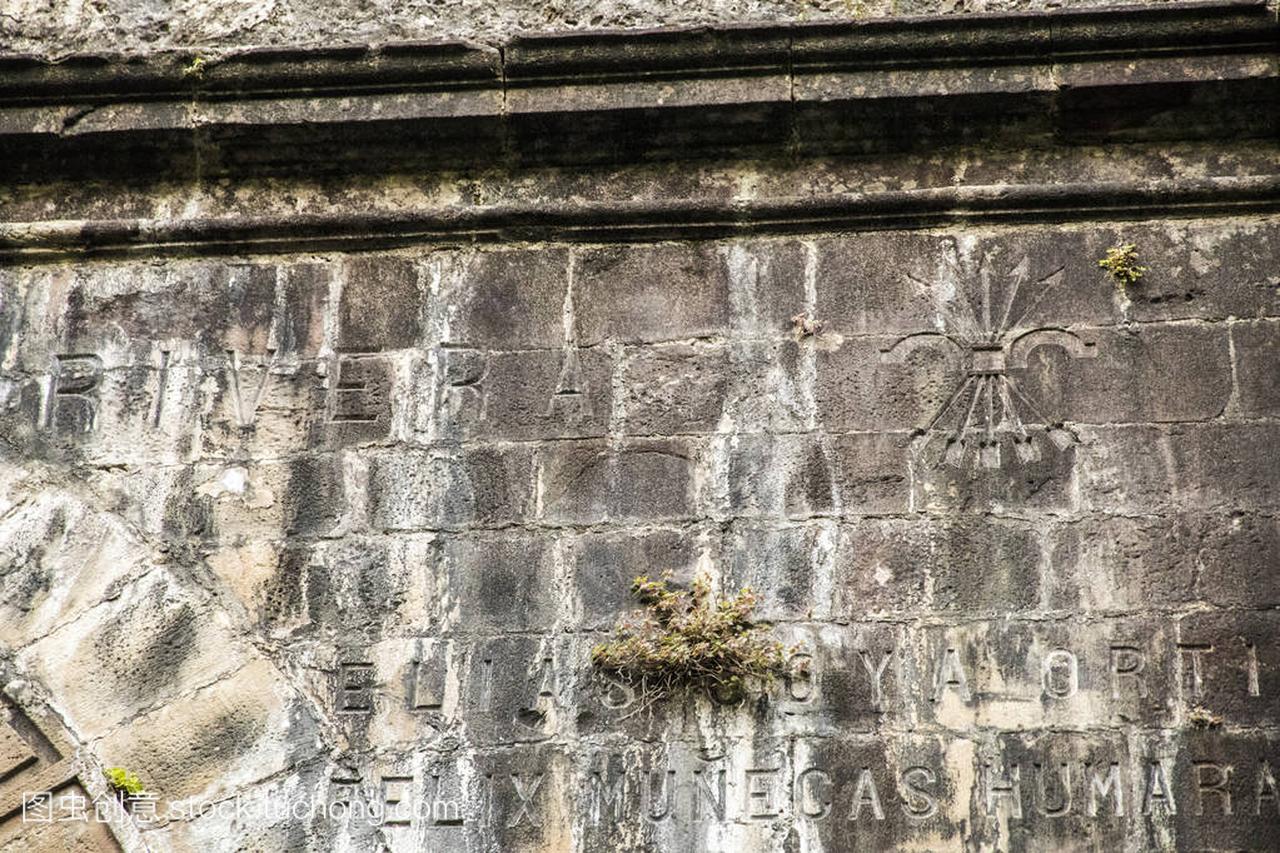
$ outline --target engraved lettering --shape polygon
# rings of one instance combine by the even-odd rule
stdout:
[[[581,359],[577,347],[565,351],[555,391],[549,398],[546,412],[547,416],[557,416],[574,420],[590,417],[592,413],[591,399],[587,392],[587,386],[582,374]]]
[[[1120,685],[1121,679],[1132,679],[1137,685],[1138,696],[1144,699],[1147,695],[1147,689],[1145,679],[1141,674],[1145,666],[1145,658],[1137,647],[1122,645],[1113,645],[1110,650],[1112,682],[1112,699],[1120,699]]]
[[[493,681],[493,659],[482,659],[479,676],[480,679],[477,706],[480,711],[490,711],[492,707]]]
[[[883,677],[892,658],[892,650],[883,650],[879,663],[874,665],[866,650],[859,650],[858,656],[870,680],[872,687],[872,700],[876,708],[883,708]]]
[[[932,701],[937,702],[941,700],[943,692],[949,688],[954,689],[964,702],[968,702],[971,698],[964,669],[957,648],[947,648],[944,653],[938,671]]]
[[[441,367],[445,382],[445,402],[451,414],[455,415],[466,409],[471,409],[478,418],[483,419],[484,413],[484,397],[482,383],[487,373],[488,365],[483,353],[472,350],[442,350],[441,355]]]
[[[160,364],[154,409],[151,419],[152,427],[158,427],[160,423],[165,394],[166,393],[171,352],[167,350],[160,350]]]
[[[68,757],[74,750],[62,733],[45,725],[39,715],[28,716],[0,691],[0,828],[4,828],[4,817],[15,817],[20,810],[26,816],[26,807],[34,802],[38,813],[42,802],[47,809],[53,806],[53,794],[70,782],[81,778],[80,763],[73,757]]]
[[[995,815],[999,799],[1004,799],[1009,802],[1011,818],[1019,819],[1023,817],[1020,783],[1020,768],[1018,764],[1011,764],[1006,775],[998,778],[993,771],[991,764],[986,764],[986,786],[985,807],[987,815]]]
[[[1056,774],[1047,773],[1044,767],[1040,763],[1034,764],[1037,775],[1037,789],[1040,813],[1048,817],[1060,817],[1070,813],[1072,804],[1071,777],[1069,764],[1061,763]],[[1057,802],[1051,802],[1046,778],[1049,774],[1057,776],[1056,785],[1060,791]]]
[[[809,768],[798,775],[796,787],[799,800],[798,809],[802,815],[816,820],[820,820],[830,815],[832,803],[831,792],[832,781],[830,776],[819,768]]]
[[[1203,815],[1206,795],[1216,796],[1220,803],[1222,815],[1229,816],[1233,814],[1232,796],[1228,786],[1233,767],[1205,761],[1193,762],[1196,777],[1197,795],[1196,815]]]
[[[1150,763],[1146,781],[1143,808],[1143,814],[1151,814],[1157,805],[1164,807],[1169,814],[1176,814],[1176,806],[1171,786],[1162,762],[1154,761]]]
[[[553,659],[550,657],[544,657],[541,662],[539,673],[538,696],[541,698],[552,698],[556,695],[555,684],[555,672]]]
[[[0,778],[8,777],[28,765],[36,761],[37,757],[28,744],[22,739],[8,726],[0,722]]]
[[[97,424],[97,406],[96,395],[90,396],[98,388],[103,372],[103,365],[100,358],[93,354],[67,354],[56,356],[52,378],[49,383],[43,422],[46,428],[69,433],[86,433],[94,431]]]
[[[932,818],[938,811],[938,801],[923,786],[936,784],[937,776],[931,769],[921,766],[915,766],[903,771],[901,778],[902,788],[906,791],[903,795],[903,810],[908,817],[922,820]]]
[[[625,682],[616,674],[607,672],[602,672],[597,674],[605,683],[606,687],[601,697],[601,703],[607,708],[614,710],[625,708],[633,703],[636,698],[636,693],[633,687]]]
[[[692,819],[696,821],[701,819],[703,799],[709,802],[715,820],[723,820],[725,816],[726,790],[726,771],[722,769],[715,770],[716,784],[715,789],[707,780],[707,773],[702,769],[695,769],[693,773],[695,781],[695,793],[692,806]]]
[[[342,807],[343,815],[349,813],[356,788],[360,781],[359,777],[345,776],[332,776],[330,780],[333,792],[332,803]]]
[[[1203,692],[1203,677],[1202,655],[1212,652],[1213,648],[1211,645],[1197,644],[1179,644],[1178,650],[1183,659],[1190,658],[1191,688],[1191,697],[1200,697]]]
[[[875,820],[883,820],[885,816],[875,782],[870,768],[862,767],[854,791],[850,819],[854,821],[858,820],[864,806],[870,806]]]
[[[385,808],[383,822],[388,825],[399,825],[406,826],[410,825],[412,816],[412,793],[413,777],[409,776],[381,776],[382,797]]]
[[[1276,811],[1277,816],[1280,816],[1280,792],[1270,765],[1265,759],[1259,762],[1255,790],[1255,815],[1261,816],[1263,812],[1263,800],[1269,800]]]
[[[676,774],[674,770],[668,770],[664,772],[651,772],[646,774],[643,792],[645,804],[645,813],[652,821],[658,821],[672,816],[674,808],[674,798],[676,785],[675,778]],[[655,775],[662,777],[662,795],[658,798],[661,802],[661,811],[655,810],[653,792],[654,784],[653,779]]]
[[[412,710],[440,710],[443,706],[448,670],[446,650],[442,644],[437,644],[425,655],[420,648],[412,663],[412,681],[409,706]]]
[[[269,349],[267,353],[267,362],[263,369],[263,374],[247,405],[243,391],[242,363],[239,354],[234,350],[227,350],[226,355],[228,370],[228,383],[232,398],[237,427],[248,429],[255,425],[257,412],[272,382],[273,370],[276,363],[276,351]]]
[[[745,770],[747,810],[748,818],[771,818],[780,814],[776,799],[778,770],[765,768]]]
[[[1257,652],[1257,646],[1253,643],[1246,640],[1247,688],[1249,697],[1256,697],[1260,696],[1259,674],[1259,668]]]
[[[1066,649],[1054,649],[1046,655],[1043,666],[1042,676],[1045,695],[1055,698],[1067,698],[1078,692],[1079,678],[1078,661],[1074,653]]]
[[[1110,792],[1113,799],[1113,812],[1116,817],[1124,817],[1123,786],[1121,781],[1119,764],[1114,762],[1109,765],[1105,776],[1099,773],[1091,771],[1090,765],[1086,765],[1086,775],[1088,779],[1088,791],[1087,812],[1088,816],[1093,817],[1097,815],[1099,810],[1099,798],[1105,799]]]
[[[812,701],[814,692],[812,669],[813,663],[813,655],[801,652],[791,656],[786,674],[786,686],[789,696],[793,701],[802,702]]]
[[[330,421],[334,423],[372,423],[377,421],[383,404],[382,395],[370,375],[375,369],[375,361],[342,357],[338,360],[338,373],[333,392],[334,399],[333,412]]]
[[[531,781],[526,782],[520,778],[519,774],[512,773],[511,779],[518,801],[516,813],[508,823],[508,827],[514,827],[520,824],[527,817],[528,822],[535,827],[541,825],[540,820],[531,808],[532,800],[536,795],[543,781],[543,774],[539,773],[533,776]]]
[[[434,825],[445,826],[462,826],[464,823],[458,798],[445,799],[442,795],[442,785],[438,773],[432,773],[429,777],[431,781],[430,790],[428,796],[431,803],[431,821]]]
[[[339,698],[338,711],[345,713],[362,713],[372,710],[372,685],[375,672],[373,663],[363,662],[346,662],[339,665]]]
[[[606,781],[607,772],[594,771],[591,776],[591,817],[594,822],[598,823],[607,806],[610,821],[620,821],[623,817],[623,800],[625,776],[619,773],[610,783]]]

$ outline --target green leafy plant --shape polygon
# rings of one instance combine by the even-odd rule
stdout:
[[[733,695],[752,687],[762,687],[784,672],[787,648],[768,634],[768,629],[751,618],[759,599],[748,586],[733,596],[713,602],[709,580],[699,576],[687,590],[672,587],[670,572],[655,580],[643,575],[633,580],[632,592],[644,608],[640,615],[619,621],[612,640],[598,644],[592,650],[593,665],[638,688],[647,704],[662,698],[700,688]]]
[[[1111,247],[1104,258],[1098,261],[1098,265],[1107,271],[1120,288],[1134,284],[1143,277],[1148,268],[1137,264],[1138,259],[1135,243]]]
[[[209,63],[203,56],[195,55],[183,69],[183,76],[198,79],[202,78],[206,67]]]
[[[111,767],[103,771],[109,787],[118,795],[124,798],[136,797],[145,793],[145,789],[138,776],[122,767]]]

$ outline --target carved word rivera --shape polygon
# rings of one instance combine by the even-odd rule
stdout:
[[[390,408],[388,389],[390,366],[385,359],[367,354],[347,353],[308,363],[284,359],[271,350],[264,356],[249,356],[230,350],[219,356],[198,359],[192,364],[184,364],[168,351],[159,351],[158,362],[140,367],[156,374],[150,385],[151,402],[145,413],[150,427],[159,428],[166,413],[166,401],[175,371],[193,369],[201,373],[222,376],[228,419],[243,431],[255,428],[260,412],[285,381],[296,381],[310,369],[326,388],[317,404],[331,424],[371,424],[385,417]],[[38,428],[72,437],[97,431],[109,372],[98,355],[86,352],[55,355],[49,372],[35,383],[40,388],[38,408],[34,414]],[[128,373],[139,369],[131,364],[123,369]],[[126,396],[137,396],[131,389]]]

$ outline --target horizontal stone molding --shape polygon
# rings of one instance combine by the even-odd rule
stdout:
[[[577,32],[518,36],[499,48],[456,42],[399,42],[390,44],[251,48],[222,54],[188,50],[141,55],[75,54],[55,61],[16,53],[0,57],[0,103],[7,105],[82,101],[90,97],[140,101],[168,95],[207,98],[407,89],[426,84],[444,88],[506,84],[512,90],[540,83],[568,84],[645,78],[664,73],[680,77],[719,76],[726,72],[796,74],[842,70],[891,70],[976,62],[1061,61],[1275,50],[1276,21],[1264,2],[1238,2],[1173,2],[1156,6],[1052,10],[1013,14],[980,14],[952,17],[914,17],[829,23]]]
[[[1265,3],[1170,3],[1152,7],[810,24],[520,36],[497,48],[457,43],[416,43],[251,50],[220,55],[165,51],[140,57],[75,55],[56,62],[28,56],[0,55],[0,176],[25,181],[67,175],[304,173],[549,163],[624,162],[750,152],[873,152],[927,148],[980,139],[1027,145],[1088,141],[1271,136],[1277,131],[1279,25]]]
[[[0,258],[30,263],[76,256],[239,254],[385,248],[431,242],[482,242],[543,241],[592,242],[709,238],[750,234],[926,228],[968,223],[1015,223],[1162,219],[1272,212],[1280,208],[1280,175],[1149,182],[974,186],[762,200],[689,200],[501,205],[419,210],[174,219],[128,219],[18,222],[0,223]]]

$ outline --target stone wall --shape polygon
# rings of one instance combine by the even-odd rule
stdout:
[[[105,53],[139,53],[158,49],[195,48],[213,54],[250,45],[342,44],[412,40],[462,39],[493,45],[517,33],[631,28],[680,27],[769,22],[813,22],[898,16],[1001,12],[1125,5],[1136,0],[815,0],[519,0],[496,2],[456,0],[330,0],[169,0],[165,2],[110,1],[93,3],[11,0],[0,13],[0,35],[13,50],[55,57],[86,51]]]
[[[1272,850],[1280,843],[1280,264],[1276,19],[1264,6],[1244,4],[913,23],[518,40],[497,51],[449,46],[243,54],[201,67],[186,53],[125,61],[5,59],[0,108],[7,185],[0,193],[0,851],[45,850]],[[760,694],[643,704],[629,685],[592,671],[589,651],[633,605],[631,578],[670,570],[680,584],[704,575],[720,595],[750,584],[775,635],[790,646],[787,674]],[[76,820],[76,800],[111,802],[101,771],[118,765],[137,773],[154,797],[100,820]],[[1097,261],[1131,243],[1147,272],[1119,285]],[[54,794],[48,822],[32,793]]]

